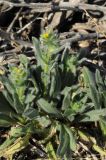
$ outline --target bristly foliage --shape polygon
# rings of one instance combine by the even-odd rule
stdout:
[[[79,71],[79,65],[78,56],[73,55],[69,53],[69,49],[67,47],[62,51],[58,41],[58,37],[52,32],[41,34],[40,41],[33,37],[33,44],[35,48],[35,56],[37,63],[32,65],[28,59],[25,55],[19,55],[19,65],[9,65],[7,70],[2,74],[0,76],[0,81],[4,84],[4,89],[0,93],[1,100],[0,103],[0,126],[6,127],[10,126],[9,136],[6,140],[0,147],[0,156],[8,159],[12,158],[15,153],[18,152],[28,146],[30,140],[34,134],[39,143],[43,145],[44,149],[47,153],[47,157],[52,159],[56,159],[60,157],[70,159],[72,155],[72,152],[76,151],[77,147],[77,137],[79,128],[82,123],[93,122],[99,121],[104,134],[106,134],[105,125],[105,117],[106,111],[105,106],[106,102],[105,97],[105,86],[101,78],[99,70],[96,72],[96,76],[92,73],[86,68],[84,68],[84,72]],[[80,81],[80,77],[84,74],[85,83]],[[100,101],[103,97],[105,101]],[[50,153],[51,147],[52,151]]]

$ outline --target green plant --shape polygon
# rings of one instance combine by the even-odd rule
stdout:
[[[98,113],[99,117],[99,123],[104,136],[106,136],[106,99],[105,94],[106,96],[105,92],[106,94],[106,77],[102,78],[100,71],[97,69],[95,73],[91,72],[88,68],[84,67],[84,77],[87,91],[88,95],[88,96],[92,101],[93,105],[95,109],[95,111],[99,112],[95,114],[97,115]],[[103,113],[101,115],[101,112],[105,112]],[[95,115],[94,116],[95,118]]]
[[[0,105],[0,126],[6,127],[11,126],[9,133],[9,137],[5,141],[0,147],[0,156],[3,156],[7,158],[12,158],[15,153],[28,146],[33,135],[39,136],[38,142],[42,144],[44,148],[47,153],[47,157],[54,159],[61,157],[69,159],[72,155],[71,153],[77,149],[77,139],[79,127],[83,123],[99,121],[102,115],[104,118],[105,109],[97,108],[94,109],[93,104],[94,103],[90,103],[89,99],[84,87],[80,84],[79,79],[81,73],[79,70],[79,65],[78,56],[70,55],[67,46],[62,52],[57,36],[51,32],[49,33],[45,33],[41,36],[39,41],[35,38],[33,38],[33,44],[35,48],[35,56],[37,63],[32,65],[28,59],[25,55],[19,55],[19,65],[10,65],[6,68],[5,73],[0,75],[0,80],[3,84],[4,88],[0,94],[1,98]],[[50,149],[52,151],[50,154]]]

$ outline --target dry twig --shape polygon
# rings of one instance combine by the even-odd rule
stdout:
[[[1,0],[0,3],[1,4],[3,3],[10,6],[11,8],[11,6],[14,7],[27,7],[35,10],[35,12],[47,12],[51,11],[55,10],[53,11],[69,10],[84,10],[82,9],[94,11],[97,10],[97,11],[104,12],[105,15],[106,13],[106,7],[104,6],[94,5],[81,3],[65,2],[61,2],[61,0],[59,4],[45,3],[24,3],[26,2],[22,3],[14,3],[7,0]]]

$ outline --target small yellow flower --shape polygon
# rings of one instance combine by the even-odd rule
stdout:
[[[45,33],[41,35],[42,38],[47,39],[49,38],[49,33]]]
[[[6,72],[4,70],[0,69],[0,75],[2,75]]]
[[[19,68],[18,67],[16,71],[19,75],[20,74],[22,70]]]
[[[18,67],[13,67],[12,72],[15,73],[20,74],[22,72],[22,68]]]

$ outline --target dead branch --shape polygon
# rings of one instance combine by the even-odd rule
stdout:
[[[10,32],[15,22],[18,18],[22,10],[22,8],[20,8],[20,9],[17,13],[13,20],[9,26],[7,30],[7,32]]]
[[[74,36],[70,38],[68,38],[64,40],[61,41],[61,45],[66,43],[70,43],[71,44],[75,42],[86,40],[93,39],[104,38],[104,35],[95,33],[90,33],[88,34],[77,34]]]
[[[65,2],[61,2],[58,4],[52,3],[54,4],[50,3],[24,3],[26,2],[18,3],[14,3],[7,0],[1,0],[0,3],[1,4],[3,3],[10,6],[11,7],[27,7],[32,9],[36,11],[34,12],[43,12],[56,11],[71,10],[86,10],[90,11],[89,10],[93,11],[98,10],[96,11],[104,12],[105,15],[106,13],[106,7],[104,6],[94,5],[81,3]]]
[[[89,4],[80,3],[73,5],[75,4],[71,4],[71,2],[60,2],[59,6],[58,6],[60,10],[76,10],[77,9],[82,10],[86,9],[84,10],[93,10],[91,11],[95,10],[93,11],[97,10],[103,12],[105,12],[106,14],[106,7],[97,5],[93,5]]]
[[[7,0],[1,0],[0,3],[1,4],[5,4],[11,7],[25,7],[30,8],[36,10],[36,12],[46,12],[51,11],[51,5],[52,7],[51,3],[23,3],[25,2],[19,3],[14,3]]]
[[[17,45],[26,47],[33,48],[33,47],[32,43],[18,39],[15,35],[10,32],[10,33],[5,32],[4,30],[0,29],[0,36],[1,38],[6,40],[10,42],[16,43]]]

